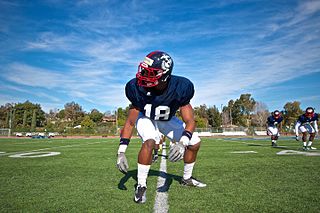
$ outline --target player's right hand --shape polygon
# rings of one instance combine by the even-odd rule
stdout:
[[[117,168],[118,168],[120,172],[125,173],[123,174],[127,173],[128,167],[129,169],[128,163],[126,158],[125,153],[121,152],[117,155]]]
[[[181,142],[175,144],[172,146],[171,147],[169,153],[169,157],[168,157],[171,162],[176,162],[182,159],[184,155],[185,149],[185,145],[184,147],[183,142],[179,141]]]
[[[299,141],[299,136],[295,136],[296,141]]]

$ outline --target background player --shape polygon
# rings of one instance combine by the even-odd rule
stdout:
[[[268,125],[267,129],[267,133],[270,137],[271,135],[271,143],[272,147],[276,147],[277,145],[277,141],[280,135],[278,128],[278,125],[282,122],[283,118],[281,114],[278,110],[275,110],[272,114],[272,115],[267,118],[267,125]]]
[[[136,122],[136,128],[142,140],[142,145],[138,157],[138,169],[137,176],[138,182],[135,193],[134,201],[138,203],[142,203],[146,202],[146,192],[147,186],[146,182],[152,159],[152,152],[156,143],[159,143],[160,139],[158,132],[164,134],[170,141],[179,141],[171,147],[169,153],[169,160],[174,162],[184,158],[184,172],[181,184],[189,186],[204,187],[207,185],[192,177],[192,173],[198,151],[200,147],[200,139],[197,134],[193,134],[195,127],[195,123],[193,111],[190,101],[194,94],[194,88],[192,82],[183,77],[171,75],[173,64],[173,60],[167,53],[159,51],[155,51],[150,53],[145,57],[144,61],[140,63],[136,77],[128,82],[125,89],[127,98],[130,100],[131,104],[128,115],[122,134],[118,151],[117,168],[123,172],[127,172],[128,164],[124,153],[130,141],[133,128]],[[181,116],[185,124],[185,129],[182,121],[177,118],[175,114],[178,109],[180,109]]]
[[[314,113],[314,109],[311,107],[307,107],[305,113],[301,115],[300,115],[297,121],[295,126],[296,140],[299,141],[299,131],[302,132],[303,150],[308,151],[306,150],[314,149],[316,148],[311,147],[311,146],[316,135],[318,131],[318,127],[317,123],[318,119],[318,114],[316,113]],[[307,142],[308,132],[309,134],[309,140],[307,144]]]

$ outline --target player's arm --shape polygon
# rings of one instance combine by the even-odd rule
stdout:
[[[296,140],[299,141],[299,127],[301,124],[302,123],[298,120],[295,125],[295,130]]]
[[[180,110],[181,116],[185,124],[186,124],[185,129],[181,138],[180,141],[182,141],[185,146],[188,145],[188,144],[191,139],[196,126],[196,123],[194,117],[193,109],[191,105],[192,104],[187,104],[187,105],[180,107]]]
[[[139,110],[136,108],[132,106],[131,106],[129,110],[128,116],[123,129],[120,140],[120,144],[118,149],[117,160],[117,167],[121,172],[126,173],[129,167],[125,154],[128,144],[129,146],[130,139],[132,135],[133,129],[135,125],[136,120],[139,114]]]
[[[300,120],[299,122],[298,120],[295,125],[295,133],[297,137],[299,134],[299,127],[301,124]]]
[[[188,104],[181,107],[180,106],[180,110],[181,116],[186,125],[179,142],[171,147],[169,152],[168,159],[172,162],[176,162],[183,158],[185,150],[189,143],[192,137],[192,135],[196,125],[194,117],[192,105]]]
[[[314,128],[317,135],[318,132],[318,127],[317,120],[315,120],[314,123]]]
[[[119,149],[118,150],[118,154],[122,152],[125,153],[126,149],[129,144],[135,124],[137,118],[139,114],[139,109],[133,106],[130,106],[129,113],[128,111],[128,116],[124,125],[121,136],[120,141]]]

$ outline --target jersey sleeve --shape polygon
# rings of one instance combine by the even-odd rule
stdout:
[[[279,123],[283,121],[283,117],[279,117],[278,122]]]
[[[182,91],[180,95],[181,96],[180,99],[180,106],[184,106],[190,103],[190,100],[193,98],[195,90],[194,92],[194,86],[192,82],[188,80],[186,80],[186,82],[182,85],[184,86]]]
[[[271,124],[272,123],[271,118],[271,117],[270,115],[267,119],[267,124]]]
[[[298,122],[303,123],[304,121],[302,114],[301,117],[300,115],[297,121]]]
[[[125,88],[125,92],[126,96],[133,106],[138,106],[137,92],[136,92],[134,83],[133,81],[129,81],[126,85]]]

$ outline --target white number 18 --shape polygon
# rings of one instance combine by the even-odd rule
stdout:
[[[167,120],[169,119],[170,109],[168,106],[159,106],[155,108],[155,116],[154,120],[160,120],[160,118],[162,118],[161,120]],[[151,114],[152,104],[146,104],[144,108],[145,112],[145,115],[150,118]]]

